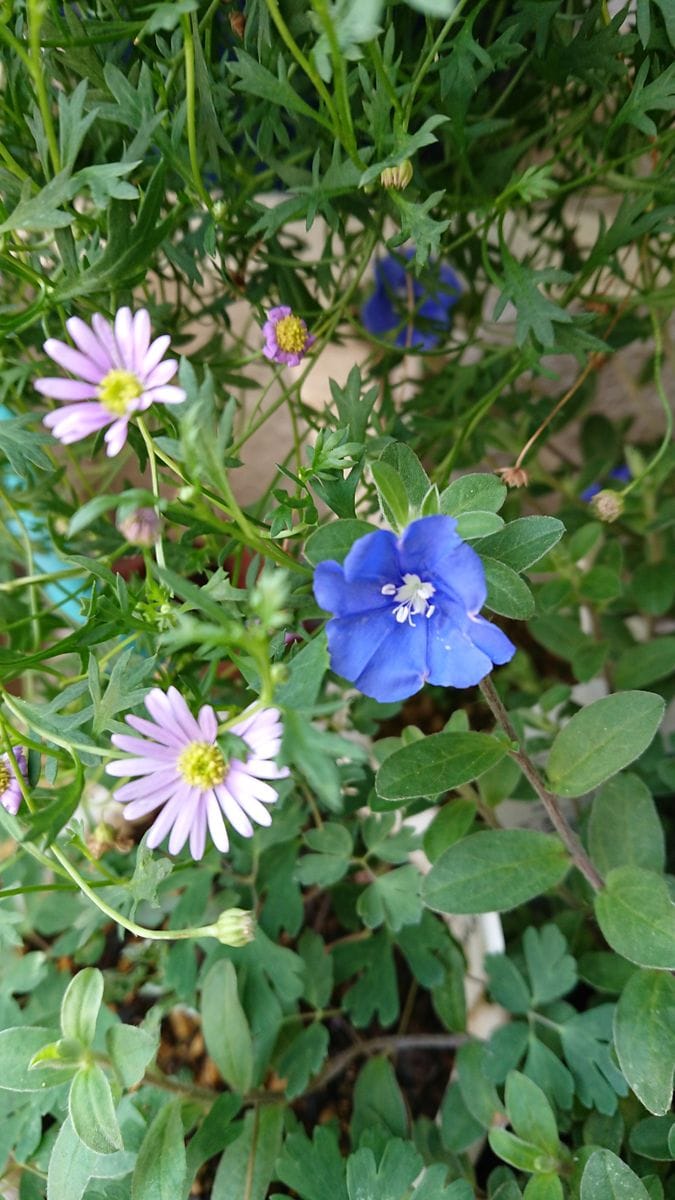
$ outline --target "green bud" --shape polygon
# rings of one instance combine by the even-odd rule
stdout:
[[[241,947],[254,940],[256,923],[254,914],[250,911],[243,910],[238,908],[230,908],[221,913],[213,927],[213,936],[217,938],[221,944],[237,948]]]

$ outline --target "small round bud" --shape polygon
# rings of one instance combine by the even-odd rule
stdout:
[[[227,216],[228,211],[228,207],[225,201],[221,200],[216,200],[212,207],[212,214],[214,221],[219,222],[224,221]]]
[[[190,502],[197,494],[197,490],[193,485],[188,485],[181,488],[178,493],[178,497],[181,502]]]
[[[412,180],[413,174],[413,167],[410,159],[406,159],[396,166],[384,168],[380,175],[380,184],[387,189],[404,190]]]
[[[252,912],[236,908],[232,908],[223,911],[213,926],[213,936],[217,938],[221,944],[237,948],[241,947],[254,940],[256,926],[255,917]]]
[[[597,517],[602,521],[607,523],[611,523],[617,520],[621,515],[623,511],[624,505],[623,499],[620,493],[610,489],[605,489],[600,491],[592,498],[591,505]]]
[[[159,541],[161,526],[161,519],[152,507],[143,507],[135,510],[118,521],[118,529],[127,541],[139,547],[150,548]]]

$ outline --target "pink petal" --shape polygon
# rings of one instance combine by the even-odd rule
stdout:
[[[169,686],[165,697],[175,721],[190,739],[201,740],[201,730],[182,695],[175,686]]]
[[[186,393],[182,388],[172,385],[162,385],[164,386],[154,387],[144,392],[144,397],[148,397],[148,403],[180,404],[184,402],[186,398]]]
[[[177,747],[163,747],[152,742],[122,734],[112,734],[111,739],[112,744],[117,748],[127,753],[146,755],[154,758],[161,759],[171,762],[175,762],[177,755]]]
[[[128,417],[124,416],[113,423],[109,428],[105,435],[104,439],[107,447],[106,451],[107,457],[114,457],[120,452],[126,442],[128,430]]]
[[[173,746],[179,749],[183,747],[184,741],[169,730],[143,718],[133,715],[128,715],[125,719],[128,724],[139,732],[144,734],[148,737],[169,746]]]
[[[257,759],[249,758],[245,765],[245,770],[247,774],[253,775],[261,779],[276,779],[288,777],[289,772],[287,767],[279,767],[275,762],[264,759]]]
[[[228,851],[229,847],[229,840],[221,811],[214,793],[212,791],[206,794],[206,811],[208,819],[208,824],[211,837],[217,849],[224,853]]]
[[[147,796],[138,798],[126,804],[124,815],[127,820],[134,820],[142,818],[162,805],[170,801],[180,783],[174,778],[160,789]],[[115,793],[117,799],[120,795]]]
[[[151,331],[150,317],[146,309],[139,309],[133,319],[134,370],[140,375],[145,357],[150,343]]]
[[[241,808],[225,786],[223,784],[215,786],[214,791],[223,810],[228,820],[235,830],[243,836],[250,837],[253,835],[253,828]]]
[[[173,359],[165,359],[158,364],[143,380],[145,389],[152,389],[168,383],[176,373],[178,366],[177,360]]]
[[[102,346],[109,360],[111,368],[121,368],[125,364],[120,360],[117,346],[111,325],[101,314],[95,313],[92,318],[92,326],[98,340]]]
[[[55,362],[64,369],[86,381],[95,384],[99,384],[102,377],[101,368],[87,356],[58,340],[49,338],[44,344],[45,353]]]
[[[245,807],[245,798],[252,796],[265,803],[274,803],[278,798],[276,792],[269,784],[250,775],[246,769],[242,769],[233,764],[227,779],[227,786],[238,803]]]
[[[196,808],[201,800],[201,789],[196,787],[191,789],[188,796],[183,802],[172,829],[169,844],[169,854],[178,854],[187,840],[192,824]]]
[[[214,710],[210,705],[205,705],[200,709],[197,720],[204,739],[210,742],[215,742],[218,729],[218,724]]]
[[[167,788],[175,789],[181,782],[181,777],[174,767],[167,768],[163,767],[151,778],[143,776],[121,786],[114,793],[116,800],[125,803],[160,793]]]
[[[165,693],[155,687],[144,698],[145,707],[155,722],[163,727],[167,734],[171,734],[177,745],[183,748],[193,739],[192,735],[187,735],[173,714],[172,706]]]
[[[272,822],[272,818],[269,812],[257,799],[250,795],[241,796],[239,800],[240,805],[253,821],[262,826],[270,826]]]
[[[190,852],[194,860],[198,861],[203,857],[206,839],[206,808],[203,795],[197,806],[192,826],[190,832]]]
[[[66,328],[72,339],[81,351],[100,367],[103,374],[107,374],[112,365],[107,351],[87,324],[78,317],[71,317],[66,322]]]
[[[176,820],[185,800],[192,790],[187,784],[183,784],[169,802],[165,805],[153,824],[147,836],[147,844],[149,848],[156,848],[166,836]]]
[[[106,773],[118,777],[137,775],[150,775],[166,766],[165,761],[147,757],[132,757],[122,760],[112,760],[106,764]]]
[[[134,347],[132,317],[130,307],[124,306],[117,311],[114,321],[114,333],[117,346],[119,359],[125,368],[134,371]]]
[[[139,368],[140,379],[146,379],[163,357],[170,344],[171,338],[167,335],[161,335],[152,342]]]
[[[33,385],[36,391],[53,399],[68,401],[75,401],[95,399],[98,394],[98,389],[91,384],[70,379],[55,377],[35,379]]]

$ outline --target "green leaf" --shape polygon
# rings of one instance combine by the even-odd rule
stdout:
[[[663,871],[665,860],[664,832],[650,791],[636,774],[615,775],[594,797],[588,828],[588,840],[590,855],[601,874],[605,875],[613,868],[626,865],[640,867],[658,872]]]
[[[528,927],[523,936],[523,949],[532,991],[532,1007],[541,1007],[566,994],[577,985],[577,973],[575,960],[568,952],[567,941],[556,925],[548,924],[538,929]]]
[[[673,1086],[673,1065],[675,1061],[675,978],[667,972],[639,970],[630,978],[617,1004],[614,1016],[614,1043],[618,1060],[626,1080],[641,1102],[651,1113],[662,1115],[668,1112],[671,1102]]]
[[[276,689],[275,700],[281,707],[295,709],[311,709],[317,700],[323,678],[329,667],[329,660],[325,633],[323,631],[298,650],[288,664],[288,679]]]
[[[441,1125],[442,1137],[444,1146],[458,1154],[462,1153],[477,1142],[483,1136],[485,1127],[482,1122],[477,1120],[469,1110],[465,1102],[458,1082],[451,1082],[447,1089],[441,1107]]]
[[[478,510],[467,512],[460,515],[457,520],[457,533],[465,541],[482,539],[501,530],[504,526],[504,521],[498,514],[487,511]]]
[[[0,1089],[18,1092],[38,1092],[61,1085],[75,1072],[75,1068],[69,1073],[63,1070],[39,1067],[31,1069],[29,1064],[43,1047],[58,1040],[60,1034],[57,1030],[34,1026],[10,1027],[0,1032],[0,1060],[2,1067],[0,1074]]]
[[[423,13],[428,16],[444,19],[451,15],[456,6],[457,0],[405,0],[405,2],[410,8]]]
[[[329,1034],[326,1026],[317,1021],[300,1032],[283,1054],[278,1063],[277,1072],[286,1082],[286,1093],[290,1100],[304,1092],[309,1082],[319,1071],[327,1055],[329,1042]]]
[[[80,971],[70,982],[62,1000],[60,1018],[63,1037],[80,1041],[85,1047],[91,1046],[94,1038],[97,1019],[103,996],[103,975],[97,968],[89,967]]]
[[[451,913],[472,913],[509,910],[552,887],[562,879],[569,868],[569,860],[562,844],[553,836],[529,830],[501,830],[481,832],[471,835],[447,849],[434,865],[423,883],[423,897],[428,906],[436,911]]]
[[[484,554],[506,564],[517,572],[522,572],[539,560],[555,546],[564,534],[565,528],[562,522],[556,518],[547,516],[531,516],[517,519],[506,524],[502,530],[478,542],[474,547],[481,556]]]
[[[501,508],[506,498],[508,488],[495,476],[490,474],[472,473],[460,477],[452,482],[442,493],[440,499],[440,512],[458,518],[461,514],[478,510],[497,513]]]
[[[147,1129],[138,1153],[136,1165],[132,1179],[131,1200],[182,1200],[186,1179],[186,1158],[183,1128],[180,1114],[181,1102],[177,1098],[161,1108]]]
[[[465,836],[471,827],[475,818],[477,807],[475,802],[469,799],[457,798],[443,806],[434,818],[424,836],[424,851],[432,863],[436,861],[443,851]]]
[[[131,1088],[141,1081],[147,1067],[153,1059],[158,1047],[158,1039],[139,1027],[119,1023],[110,1027],[106,1034],[106,1045],[115,1070],[124,1088]]]
[[[390,1200],[390,1198],[407,1196],[415,1178],[419,1173],[424,1163],[412,1143],[397,1139],[387,1142],[378,1168],[373,1150],[368,1147],[363,1147],[350,1156],[347,1162],[347,1185],[349,1200]]]
[[[671,1162],[674,1156],[673,1151],[673,1144],[675,1140],[675,1114],[669,1112],[667,1115],[652,1117],[639,1121],[631,1130],[629,1141],[630,1147],[635,1153],[647,1158],[657,1161]]]
[[[363,892],[357,902],[357,912],[368,928],[375,928],[384,923],[393,931],[397,932],[404,926],[418,924],[423,910],[423,903],[419,896],[420,874],[416,867],[409,864],[379,875]]]
[[[533,1177],[529,1180],[523,1195],[523,1200],[564,1200],[564,1194],[562,1184],[557,1174],[542,1174]]]
[[[402,442],[394,442],[387,446],[378,460],[379,464],[386,464],[393,468],[401,482],[405,491],[411,513],[419,512],[430,487],[430,481],[417,456],[407,444]]]
[[[650,1200],[649,1194],[638,1177],[625,1163],[609,1150],[603,1149],[594,1152],[586,1164],[581,1181],[580,1192],[580,1200]]]
[[[489,556],[481,556],[485,573],[487,589],[486,608],[500,615],[520,620],[526,620],[533,615],[535,608],[534,598],[528,586],[512,568]]]
[[[449,218],[437,220],[428,214],[443,200],[445,193],[442,189],[431,194],[421,203],[409,200],[400,193],[394,192],[390,193],[392,201],[396,206],[399,212],[401,227],[400,233],[395,235],[388,244],[395,247],[409,240],[415,245],[415,263],[422,268],[431,256],[439,254],[442,235],[451,223]]]
[[[410,516],[409,502],[405,486],[397,471],[387,463],[379,460],[370,464],[371,471],[378,494],[381,510],[385,519],[396,532],[400,533],[408,524]]]
[[[221,959],[211,966],[204,982],[202,993],[202,1027],[207,1049],[226,1082],[234,1091],[245,1092],[251,1088],[253,1073],[253,1048],[250,1028],[238,995],[236,970],[230,959]]]
[[[387,801],[400,802],[418,797],[435,795],[458,787],[479,776],[505,757],[508,748],[505,743],[486,733],[452,733],[433,734],[400,749],[388,757],[378,771],[375,783],[378,796]]]
[[[488,1138],[490,1147],[497,1156],[516,1168],[530,1173],[548,1168],[552,1165],[548,1156],[543,1155],[539,1147],[515,1136],[505,1129],[489,1129]]]
[[[503,289],[495,307],[493,319],[498,319],[510,300],[517,308],[516,331],[517,346],[522,346],[530,334],[546,349],[554,346],[556,339],[554,323],[571,323],[571,315],[550,299],[538,288],[538,283],[564,282],[570,278],[567,272],[551,268],[535,270],[517,261],[502,241],[500,245],[504,275]]]
[[[278,1178],[305,1200],[349,1200],[345,1180],[345,1163],[340,1152],[335,1131],[328,1127],[318,1126],[313,1132],[313,1139],[311,1143],[303,1132],[294,1133],[287,1137],[282,1154],[277,1165]],[[224,1190],[221,1197],[214,1195],[213,1200],[233,1200]]]
[[[631,647],[620,656],[615,666],[615,684],[617,689],[640,688],[670,676],[675,670],[675,636],[663,636],[649,642]]]
[[[627,1095],[628,1089],[623,1075],[617,1070],[611,1051],[613,1005],[603,1004],[572,1016],[559,1027],[559,1033],[565,1058],[574,1077],[577,1095],[581,1103],[606,1115],[612,1115],[617,1109],[617,1095]]]
[[[380,1025],[387,1027],[396,1019],[399,1011],[398,986],[390,938],[383,930],[358,947],[350,947],[349,959],[354,971],[362,970],[361,976],[346,992],[343,1003],[356,1026],[360,1028],[369,1024],[377,1014]]]
[[[360,1071],[354,1088],[352,1117],[350,1129],[352,1144],[358,1147],[364,1135],[369,1136],[372,1130],[382,1131],[388,1137],[407,1139],[409,1132],[409,1120],[404,1098],[399,1087],[391,1062],[386,1057],[374,1057],[365,1064]]]
[[[653,739],[664,714],[664,701],[660,696],[647,692],[633,691],[614,694],[600,699],[577,712],[557,735],[552,745],[547,766],[547,773],[552,790],[565,796],[581,796],[620,771],[645,751]]]
[[[107,1179],[120,1178],[128,1174],[134,1165],[136,1155],[122,1151],[111,1154],[99,1155],[88,1149],[76,1135],[70,1119],[66,1118],[54,1143],[49,1162],[47,1182],[47,1200],[81,1200],[91,1179]]]
[[[505,1111],[495,1087],[486,1072],[487,1049],[484,1043],[470,1042],[460,1047],[457,1055],[456,1062],[459,1086],[464,1103],[472,1117],[486,1130],[494,1123],[495,1119],[503,1116]]]
[[[605,881],[605,888],[595,896],[595,913],[602,932],[610,946],[618,953],[641,966],[667,970],[675,970],[675,907],[671,900],[667,884],[661,876],[637,867],[620,867],[611,871]]]
[[[490,992],[495,1001],[503,1006],[510,1012],[517,1015],[527,1013],[533,1005],[530,991],[524,978],[515,963],[504,955],[498,954],[491,954],[486,957],[486,967],[488,974]]]
[[[375,531],[377,527],[365,521],[357,519],[345,518],[319,527],[309,537],[305,545],[305,556],[313,567],[322,561],[331,560],[342,562],[353,545],[359,538]]]
[[[345,827],[334,822],[327,822],[321,828],[308,831],[305,835],[305,842],[314,853],[303,855],[297,863],[294,874],[295,879],[305,886],[316,884],[326,887],[338,882],[350,868],[353,848],[351,835]]]
[[[123,1149],[123,1142],[116,1115],[110,1084],[102,1069],[96,1065],[90,1065],[79,1069],[72,1082],[69,1097],[69,1115],[76,1134],[87,1147],[98,1154],[109,1154]]]
[[[242,1135],[227,1146],[220,1161],[213,1185],[211,1200],[264,1200],[274,1173],[275,1163],[280,1150],[284,1111],[283,1105],[263,1105],[246,1113]]]
[[[510,1071],[506,1081],[505,1104],[510,1123],[518,1137],[537,1146],[543,1152],[555,1158],[560,1150],[556,1118],[545,1094],[531,1079],[517,1071]]]

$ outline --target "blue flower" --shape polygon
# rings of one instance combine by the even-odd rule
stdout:
[[[354,683],[361,692],[381,702],[400,700],[416,693],[426,681],[443,686],[468,687],[477,683],[497,665],[510,661],[516,649],[502,631],[478,614],[486,599],[485,575],[479,555],[456,534],[456,522],[450,516],[431,515],[412,522],[398,539],[391,531],[378,530],[355,541],[342,565],[335,561],[320,562],[315,571],[314,592],[319,605],[335,615],[326,625],[332,670]]]
[[[624,464],[610,471],[608,479],[623,483],[629,483],[632,477],[631,472],[628,466]],[[601,490],[601,485],[596,480],[580,493],[580,499],[588,504]]]
[[[399,347],[426,350],[433,350],[452,325],[452,310],[461,295],[461,284],[453,271],[443,263],[437,267],[432,278],[427,277],[423,284],[395,255],[390,255],[375,264],[375,291],[361,308],[361,318],[366,331],[383,338],[396,331],[394,342]],[[412,249],[403,252],[405,259],[412,256]]]

